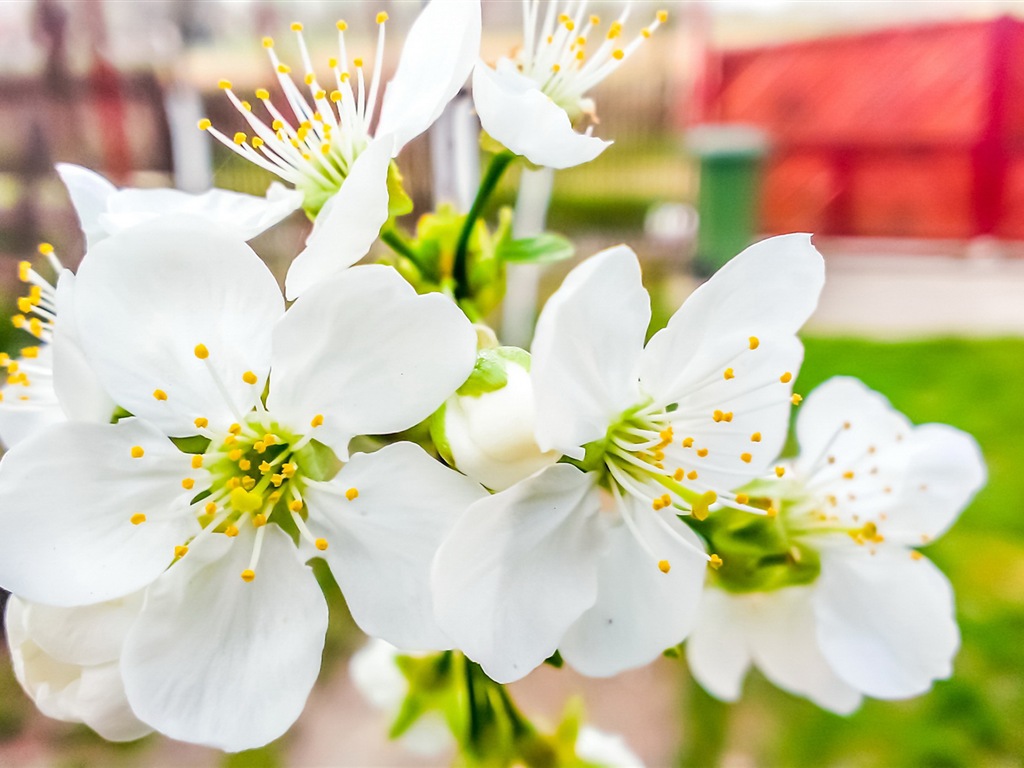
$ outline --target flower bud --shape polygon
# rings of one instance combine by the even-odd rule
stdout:
[[[535,417],[533,391],[529,370],[529,354],[512,346],[481,351],[473,375],[447,402],[439,416],[443,422],[442,435],[434,434],[440,449],[457,469],[492,490],[503,490],[558,460],[558,452],[541,452],[534,437]]]

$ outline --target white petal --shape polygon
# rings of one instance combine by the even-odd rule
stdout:
[[[125,419],[113,425],[60,423],[29,439],[5,455],[0,465],[0,525],[5,533],[0,539],[0,585],[32,601],[64,606],[83,605],[125,596],[155,580],[173,558],[173,548],[194,532],[198,524],[186,504],[208,481],[208,475],[192,470],[190,460],[154,427],[139,419]],[[196,488],[186,493],[180,481],[189,475],[197,480]],[[146,515],[146,522],[134,526],[129,520],[138,511]],[[146,455],[137,459],[130,457],[132,446],[142,446]]]
[[[890,699],[910,697],[927,691],[934,680],[947,678],[952,672],[952,660],[959,646],[959,632],[955,619],[952,590],[948,580],[927,558],[913,559],[910,552],[896,547],[879,547],[873,553],[864,546],[847,552],[829,551],[823,553],[821,574],[815,597],[818,636],[822,651],[837,674],[853,687],[872,697]]]
[[[579,446],[605,436],[608,427],[626,409],[639,403],[641,399],[637,385],[637,367],[650,317],[650,300],[642,285],[639,264],[633,251],[625,246],[617,246],[595,255],[572,270],[546,304],[539,318],[532,347],[532,366],[537,418],[537,441],[542,450],[556,449],[565,454],[580,458]]]
[[[824,279],[823,259],[811,244],[809,235],[786,235],[767,239],[749,247],[719,270],[710,280],[695,291],[673,316],[667,327],[656,334],[647,345],[641,364],[641,377],[645,391],[661,402],[669,403],[683,399],[700,383],[712,376],[728,384],[745,385],[738,375],[735,380],[726,381],[723,374],[726,368],[743,358],[756,356],[762,349],[749,350],[749,337],[755,337],[761,342],[772,340],[783,342],[792,337],[815,309]]]
[[[624,523],[609,530],[609,547],[598,562],[598,600],[569,629],[559,646],[563,659],[583,675],[604,677],[647,664],[660,656],[664,650],[681,642],[693,627],[706,568],[701,541],[688,527],[670,515],[660,516],[655,511],[633,507],[635,525],[643,540],[643,545]],[[663,574],[657,565],[660,558],[670,562],[670,571]]]
[[[28,602],[24,603],[23,619],[26,633],[46,654],[61,662],[83,666],[92,666],[118,660],[125,636],[141,609],[143,597],[141,591],[115,600],[79,607],[63,608]]]
[[[249,564],[253,533],[251,526],[230,543],[220,538],[210,543],[227,552],[209,561],[187,555],[150,589],[144,609],[126,640],[122,668],[129,701],[140,718],[170,737],[234,752],[263,745],[283,734],[299,716],[319,671],[327,620],[327,608],[320,589],[289,537],[276,525],[268,525],[255,580],[247,584],[238,576]]]
[[[39,345],[38,356],[34,359],[17,358],[21,371],[26,374],[30,383],[27,387],[21,383],[4,384],[0,389],[0,441],[8,450],[48,426],[67,420],[54,388],[52,345]]]
[[[560,464],[548,468],[509,489],[475,503],[463,514],[438,552],[433,571],[434,605],[440,626],[467,656],[480,664],[492,679],[504,684],[523,677],[554,653],[569,627],[592,605],[597,597],[597,564],[604,538],[596,514],[599,504],[593,478],[568,465]]]
[[[55,392],[65,415],[70,420],[108,423],[115,410],[115,403],[97,379],[96,373],[86,359],[77,328],[74,303],[75,274],[66,269],[58,278],[56,300],[58,321],[54,325],[51,344],[53,357],[54,376],[53,380]]]
[[[856,709],[860,701],[858,692],[838,677],[822,653],[815,630],[815,618],[812,606],[813,589],[808,587],[790,587],[767,593],[756,593],[738,598],[746,603],[747,640],[754,662],[771,682],[783,689],[808,698],[820,707],[841,714],[848,714]]]
[[[284,302],[274,277],[253,251],[238,238],[201,219],[181,217],[144,224],[108,238],[90,252],[78,272],[74,292],[77,325],[84,351],[105,389],[127,411],[149,419],[173,436],[195,435],[194,419],[205,416],[213,425],[228,425],[250,409],[262,391],[269,367],[272,326],[284,312]],[[199,343],[208,347],[209,359],[200,361],[193,352]],[[231,402],[226,401],[211,372],[219,376]],[[248,370],[257,376],[255,385],[242,380]],[[156,389],[167,394],[165,401],[154,398]]]
[[[430,569],[435,552],[457,518],[473,503],[488,495],[484,489],[464,476],[442,465],[413,443],[395,443],[371,454],[356,454],[330,484],[311,484],[304,495],[310,510],[309,525],[314,534],[325,537],[330,545],[324,554],[339,585],[355,622],[369,635],[383,639],[403,649],[436,650],[451,648],[450,640],[436,627],[430,590]],[[359,496],[349,501],[344,494],[348,488],[357,488]]]
[[[515,154],[524,156],[536,165],[562,169],[588,162],[596,158],[611,142],[574,131],[567,113],[539,89],[536,83],[508,70],[496,71],[481,63],[476,64],[473,74],[473,94],[475,107],[485,131]]]
[[[376,135],[392,133],[396,136],[395,155],[411,140],[427,129],[442,113],[446,105],[462,88],[479,54],[481,30],[480,0],[432,0],[420,14],[406,36],[400,60],[394,76],[386,88]]]
[[[106,210],[109,197],[117,191],[116,187],[97,173],[77,165],[58,163],[56,169],[66,187],[86,238],[87,251],[109,234],[100,222],[100,216]]]
[[[742,601],[715,587],[708,587],[703,591],[698,608],[698,619],[686,643],[687,661],[692,675],[705,690],[718,699],[731,702],[740,699],[743,681],[752,662],[745,633]]]
[[[357,158],[338,193],[329,198],[316,218],[313,229],[307,240],[305,249],[299,253],[290,266],[286,281],[287,299],[293,300],[331,276],[346,269],[366,255],[388,217],[388,201],[387,176],[392,154],[393,137],[382,136],[370,144]]]
[[[119,662],[112,662],[94,667],[84,668],[74,692],[82,722],[108,741],[133,741],[151,733],[153,729],[138,719],[127,700]]]
[[[303,193],[275,183],[270,186],[265,198],[221,189],[212,189],[200,194],[191,194],[173,189],[121,189],[108,197],[106,210],[99,218],[109,235],[159,218],[183,215],[197,216],[206,219],[223,231],[229,232],[243,240],[250,240],[278,223],[302,205]]]
[[[469,375],[476,360],[476,334],[465,315],[450,300],[437,293],[420,295],[390,267],[376,265],[355,267],[307,292],[292,306],[274,331],[273,378],[267,408],[287,423],[305,426],[319,413],[325,420],[315,436],[345,458],[348,440],[356,434],[388,434],[413,426],[436,410]]]
[[[643,763],[628,746],[621,735],[603,732],[591,726],[583,726],[580,730],[575,747],[576,756],[585,761],[589,765],[599,766],[603,768],[643,768]]]
[[[372,638],[353,654],[349,661],[349,674],[357,689],[371,705],[392,715],[396,714],[409,690],[409,682],[396,663],[396,659],[400,652],[396,647],[380,639]]]

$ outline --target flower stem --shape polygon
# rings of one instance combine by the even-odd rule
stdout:
[[[395,225],[392,224],[387,226],[381,231],[380,236],[381,240],[389,246],[395,252],[407,258],[419,267],[420,267],[418,255],[406,238],[398,229]]]
[[[461,299],[468,295],[468,263],[467,253],[469,240],[476,223],[504,173],[517,156],[510,152],[501,152],[492,157],[483,177],[474,200],[462,226],[456,248],[453,266],[453,276],[456,282],[456,296]]]
[[[728,729],[730,706],[714,698],[704,691],[691,674],[686,673],[686,682],[683,686],[683,719],[687,727],[684,734],[685,741],[680,750],[678,761],[679,768],[701,768],[721,765]]]

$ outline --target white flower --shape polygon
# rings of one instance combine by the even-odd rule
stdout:
[[[142,607],[142,594],[136,593],[117,600],[79,608],[57,608],[24,601],[13,595],[9,597],[5,615],[7,639],[15,675],[22,687],[44,715],[64,721],[85,724],[109,741],[130,741],[148,734],[153,729],[138,720],[128,704],[119,668],[119,660],[125,634]]]
[[[467,392],[463,391],[474,382],[473,378],[445,403],[443,414],[443,435],[432,431],[436,442],[440,440],[455,468],[492,490],[503,490],[556,461],[561,454],[541,451],[534,436],[535,414],[532,382],[529,373],[529,354],[511,347],[483,351],[488,366],[499,368],[507,378],[501,388]]]
[[[522,677],[558,649],[567,662],[586,675],[608,675],[646,663],[683,638],[691,627],[707,561],[720,562],[705,555],[698,538],[677,516],[705,517],[718,498],[733,500],[727,492],[764,472],[785,440],[793,372],[802,360],[802,346],[794,334],[815,307],[823,279],[823,263],[806,235],[773,238],[747,249],[692,295],[662,331],[643,347],[651,312],[635,255],[623,245],[603,252],[573,270],[542,311],[534,341],[532,364],[539,446],[570,458],[470,507],[437,553],[433,574],[438,620],[456,644],[500,683]]]
[[[515,60],[500,59],[494,70],[479,62],[473,73],[474,102],[484,130],[507,148],[537,165],[560,169],[590,162],[612,143],[573,130],[573,124],[585,116],[594,117],[594,103],[585,94],[618,68],[667,17],[666,11],[659,11],[654,21],[627,45],[621,46],[621,37],[631,4],[626,3],[621,14],[604,33],[598,32],[600,17],[585,14],[586,3],[568,3],[564,11],[556,16],[556,2],[549,2],[541,22],[539,0],[523,0],[524,42]],[[591,43],[594,37],[602,38],[600,43]],[[597,46],[588,52],[587,45]]]
[[[588,765],[599,766],[603,768],[643,768],[643,763],[629,747],[621,735],[604,732],[591,726],[584,726],[580,731],[575,745],[577,757],[585,761]]]
[[[130,705],[141,720],[172,737],[233,750],[260,745],[280,735],[299,714],[318,672],[327,616],[323,595],[304,563],[311,554],[325,556],[361,628],[407,648],[445,648],[449,643],[432,618],[428,579],[429,561],[453,516],[485,493],[479,486],[436,462],[411,443],[396,443],[372,454],[347,455],[353,435],[392,433],[416,424],[435,410],[468,375],[475,360],[475,332],[458,308],[440,295],[419,296],[392,269],[374,266],[352,269],[305,295],[287,311],[271,272],[245,244],[204,220],[181,218],[144,224],[113,236],[91,250],[77,274],[73,310],[83,350],[105,389],[133,416],[111,424],[70,422],[53,425],[14,447],[0,465],[0,585],[30,600],[65,607],[116,599],[148,585],[146,604],[125,641],[121,668]]]
[[[719,584],[705,589],[698,623],[686,647],[695,678],[717,698],[738,699],[745,671],[753,663],[779,687],[806,697],[825,708],[844,714],[857,708],[862,695],[886,699],[904,698],[926,692],[934,680],[948,677],[959,642],[951,586],[938,569],[913,548],[940,537],[985,482],[985,468],[979,448],[970,435],[941,424],[913,426],[882,397],[853,378],[834,378],[817,388],[805,401],[796,425],[801,452],[778,482],[752,491],[770,498],[778,514],[762,523],[775,526],[807,562],[820,557],[820,573],[810,582],[768,591],[744,591],[730,582],[723,567]]]
[[[270,185],[265,198],[218,189],[212,189],[200,194],[189,194],[179,190],[159,188],[153,189],[117,188],[98,173],[76,165],[61,163],[55,167],[67,189],[86,238],[87,249],[91,248],[110,235],[145,222],[167,216],[193,215],[209,219],[224,229],[235,232],[244,240],[251,239],[278,223],[302,205],[302,195],[277,183]]]

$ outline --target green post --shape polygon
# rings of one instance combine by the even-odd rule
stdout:
[[[763,161],[768,144],[765,132],[753,126],[738,124],[706,124],[691,128],[686,135],[686,149],[699,163],[699,187],[698,200],[699,226],[695,268],[699,273],[710,275],[752,242],[758,225],[756,220]]]

